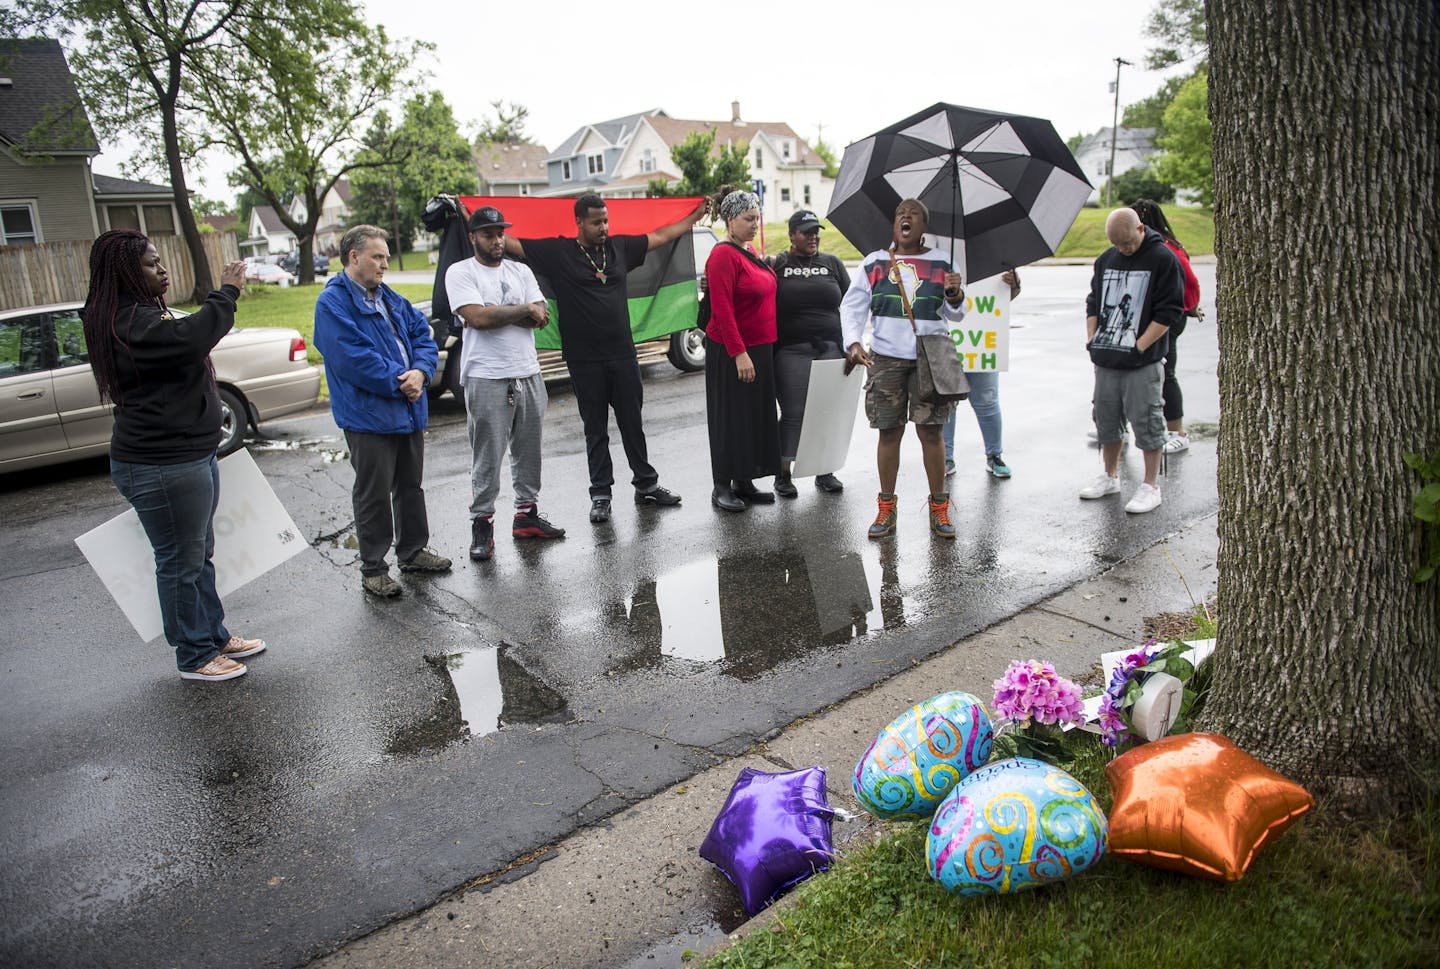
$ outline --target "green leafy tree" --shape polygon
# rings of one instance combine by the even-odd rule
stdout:
[[[313,242],[324,199],[339,179],[365,168],[385,166],[399,151],[398,136],[371,152],[362,152],[361,127],[403,84],[412,61],[429,45],[391,42],[382,28],[370,27],[350,0],[306,0],[326,13],[308,32],[292,33],[278,20],[256,18],[246,23],[229,58],[212,62],[202,74],[198,99],[213,142],[239,157],[238,181],[263,197],[299,242],[301,282],[313,282]],[[298,216],[286,206],[294,198],[302,203]]]
[[[518,143],[526,140],[525,125],[528,119],[528,106],[498,99],[490,102],[494,113],[494,118],[487,118],[482,122],[475,139],[477,144],[488,143]]]
[[[1207,108],[1208,78],[1205,73],[1197,73],[1184,83],[1164,115],[1165,134],[1157,140],[1164,153],[1156,162],[1156,175],[1177,188],[1191,189],[1197,191],[1202,205],[1209,206],[1213,203],[1214,189],[1211,124]]]
[[[1083,141],[1086,136],[1081,133],[1077,133],[1066,140],[1066,148],[1073,154]]]
[[[1173,101],[1180,88],[1192,75],[1179,75],[1165,80],[1161,88],[1151,95],[1126,106],[1122,115],[1122,124],[1127,127],[1155,129],[1156,137],[1165,135],[1164,113]]]
[[[812,147],[824,163],[823,176],[829,178],[835,178],[839,171],[839,160],[834,149],[818,136],[816,141]]]
[[[1115,177],[1111,183],[1112,196],[1116,205],[1129,205],[1140,199],[1148,199],[1161,203],[1173,202],[1176,194],[1174,186],[1160,179],[1152,169],[1147,167],[1131,169]]]
[[[1160,70],[1198,58],[1203,62],[1208,53],[1208,43],[1205,14],[1205,0],[1160,0],[1151,13],[1144,32],[1158,43],[1147,53],[1146,66],[1152,70]]]
[[[716,129],[703,131],[692,131],[670,151],[672,160],[680,170],[682,176],[679,182],[666,183],[660,180],[651,180],[648,187],[649,194],[659,196],[667,195],[694,196],[714,194],[721,186],[729,184],[749,186],[751,179],[748,152],[748,141],[715,148]]]
[[[402,241],[411,239],[420,226],[423,209],[429,198],[437,193],[472,194],[478,191],[478,180],[468,140],[460,133],[451,108],[439,91],[413,95],[406,103],[399,127],[392,131],[388,112],[380,111],[366,134],[361,155],[370,154],[379,164],[357,168],[351,176],[352,196],[350,205],[355,221],[390,227],[398,236],[393,240],[398,253]]]

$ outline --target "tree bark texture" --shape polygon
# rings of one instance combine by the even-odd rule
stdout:
[[[1410,506],[1420,480],[1403,462],[1402,453],[1440,448],[1440,143],[1440,13],[1432,0],[1209,0],[1210,112],[1213,127],[1220,353],[1220,628],[1213,683],[1203,721],[1347,813],[1373,814],[1402,809],[1418,794],[1440,744],[1440,580],[1416,586],[1410,576],[1420,557],[1421,533]]]

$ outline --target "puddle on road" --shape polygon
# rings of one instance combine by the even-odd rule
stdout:
[[[322,437],[302,439],[284,439],[262,438],[249,441],[245,446],[253,452],[292,451],[308,450],[316,452],[325,463],[339,463],[349,459],[349,453],[336,438]]]
[[[724,672],[741,679],[755,678],[783,662],[820,647],[839,646],[883,629],[901,627],[919,618],[918,604],[901,593],[894,552],[878,547],[865,554],[827,549],[807,554],[799,549],[741,554],[695,561],[633,586],[623,601],[604,611],[609,623],[621,626],[642,647],[629,666],[653,665],[668,658],[703,664],[720,664]]]
[[[509,726],[567,721],[571,715],[564,698],[508,655],[504,643],[425,659],[444,680],[445,691],[425,717],[396,731],[386,749],[389,754],[413,754],[433,751],[465,738],[489,735]]]

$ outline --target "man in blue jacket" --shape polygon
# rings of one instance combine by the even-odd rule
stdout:
[[[452,561],[426,548],[430,535],[422,485],[425,428],[428,418],[426,390],[439,360],[437,347],[425,316],[382,282],[388,263],[387,231],[372,225],[358,225],[346,232],[339,248],[344,271],[329,279],[315,307],[314,340],[324,359],[333,417],[345,434],[355,475],[352,497],[364,591],[383,598],[401,595],[402,587],[389,575],[386,556],[393,540],[401,572],[446,572]]]

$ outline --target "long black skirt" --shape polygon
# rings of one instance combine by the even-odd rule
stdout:
[[[775,475],[780,469],[779,441],[772,344],[747,347],[756,371],[756,379],[748,384],[740,381],[735,362],[724,345],[706,337],[706,365],[707,417],[713,482],[718,485]]]

